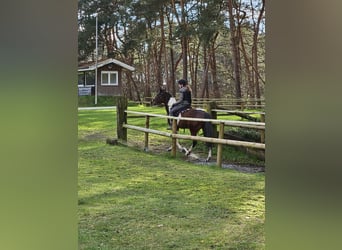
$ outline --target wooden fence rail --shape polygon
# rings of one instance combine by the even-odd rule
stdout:
[[[252,98],[248,99],[240,98],[242,99],[232,98],[193,98],[192,102],[193,106],[198,107],[205,106],[209,103],[211,102],[215,102],[218,107],[225,108],[231,108],[243,110],[244,109],[264,109],[265,105],[265,101],[264,99],[260,99]]]
[[[148,128],[141,127],[133,125],[124,124],[123,127],[147,133],[158,134],[156,135],[164,136],[172,138],[180,139],[195,140],[204,142],[208,142],[218,144],[223,144],[235,146],[241,146],[259,149],[265,149],[265,144],[261,143],[250,142],[233,140],[218,138],[205,137],[199,136],[195,136],[178,134],[174,134],[169,132],[165,132]]]
[[[261,143],[265,143],[265,112],[251,111],[243,111],[229,110],[213,109],[209,107],[209,108],[211,112],[210,113],[211,117],[218,117],[219,114],[217,113],[223,113],[227,115],[237,115],[247,119],[254,118],[255,121],[256,119],[256,118],[248,116],[251,114],[256,114],[260,115],[260,120],[263,125],[264,123],[264,126],[262,130],[260,130],[261,142]],[[216,106],[216,104],[213,104],[213,106]]]
[[[155,134],[172,138],[172,149],[171,151],[174,157],[176,153],[175,139],[180,139],[195,140],[205,142],[209,142],[213,143],[218,144],[217,157],[217,165],[221,167],[222,165],[222,145],[240,146],[261,149],[265,149],[265,143],[258,143],[242,141],[223,139],[224,135],[224,126],[234,126],[258,129],[259,130],[265,130],[265,122],[246,122],[236,121],[220,120],[208,119],[186,118],[181,118],[156,114],[146,113],[126,110],[127,108],[127,103],[123,102],[119,102],[123,104],[123,107],[119,105],[116,110],[122,119],[118,123],[118,129],[123,130],[119,133],[118,131],[118,138],[120,134],[121,138],[119,138],[127,141],[127,129],[131,129],[143,132],[145,133],[145,149],[148,149],[149,139],[149,133]],[[157,130],[149,128],[150,122],[150,117],[154,117],[166,119],[172,119],[174,124],[177,119],[183,120],[198,121],[207,122],[207,121],[220,126],[218,138],[211,138],[199,136],[184,135],[175,133],[174,130],[170,133]],[[145,127],[141,127],[127,124],[127,114],[135,115],[139,117],[145,116]],[[125,131],[126,135],[123,135],[123,131]],[[123,112],[122,109],[124,106],[125,110]],[[135,116],[130,116],[131,119]]]
[[[265,99],[261,98],[262,99],[252,98],[243,98],[239,99],[230,97],[226,98],[192,98],[192,105],[195,107],[200,107],[200,108],[205,106],[210,102],[216,102],[218,106],[222,107],[223,108],[231,108],[243,110],[244,109],[264,109],[265,105]],[[153,97],[144,97],[141,101],[136,103],[138,103],[148,105],[150,105],[152,100],[153,100]]]
[[[216,125],[223,123],[224,125],[241,127],[258,129],[261,130],[265,130],[265,122],[248,122],[240,121],[224,120],[210,119],[198,118],[178,117],[155,114],[133,111],[126,111],[128,110],[124,111],[128,114],[134,114],[138,115],[163,118],[170,119],[194,121],[197,121],[210,122],[213,124],[218,124]]]

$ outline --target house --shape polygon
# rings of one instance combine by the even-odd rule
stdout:
[[[95,70],[97,67],[97,96],[117,96],[122,94],[122,70],[134,71],[135,68],[122,62],[112,58],[103,60],[99,60],[98,63],[94,62],[79,64],[78,69],[78,95],[95,95],[96,91],[95,90],[96,81],[95,80]]]

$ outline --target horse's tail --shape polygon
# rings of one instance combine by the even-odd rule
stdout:
[[[205,122],[203,128],[203,132],[205,137],[213,137],[213,127],[211,123],[212,122]],[[211,119],[211,117],[209,113],[204,112],[204,119]],[[208,142],[206,142],[206,144],[208,147],[212,147],[212,143]]]

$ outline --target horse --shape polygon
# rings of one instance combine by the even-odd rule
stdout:
[[[205,137],[213,137],[213,130],[212,126],[210,122],[198,121],[178,120],[177,125],[177,132],[180,128],[189,129],[192,136],[196,136],[201,128]],[[157,105],[164,104],[166,111],[167,115],[169,115],[169,110],[175,100],[175,98],[163,88],[160,88],[159,92],[152,101],[152,105]],[[195,118],[206,119],[211,119],[210,114],[204,111],[199,109],[189,108],[179,114],[179,117]],[[191,147],[188,150],[180,145],[177,139],[177,147],[183,151],[187,157],[192,151],[197,144],[197,141],[193,139]],[[206,163],[210,160],[212,153],[212,143],[206,141],[206,145],[208,149],[208,155],[206,159]],[[171,124],[171,120],[168,120],[168,123]]]

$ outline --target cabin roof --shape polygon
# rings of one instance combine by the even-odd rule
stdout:
[[[105,65],[113,63],[123,68],[134,72],[135,68],[120,61],[112,58],[110,58],[108,59],[102,60],[97,62],[97,68],[99,68],[105,66]],[[79,65],[78,68],[78,72],[91,71],[95,70],[96,66],[96,62],[87,62],[89,63],[84,63]]]

